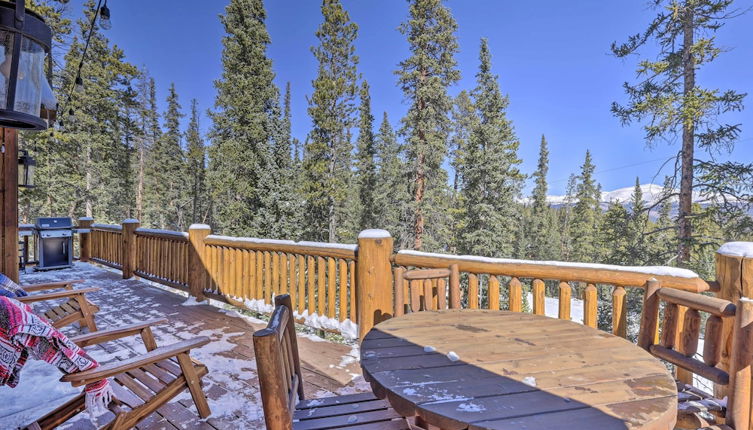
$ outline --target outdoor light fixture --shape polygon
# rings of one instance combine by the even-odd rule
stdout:
[[[80,75],[76,77],[75,82],[75,91],[78,93],[83,93],[84,91],[84,87],[83,80]]]
[[[51,61],[50,52],[52,32],[39,15],[25,8],[25,0],[16,0],[15,3],[0,0],[0,127],[34,130],[46,129],[56,116],[57,103],[48,79],[51,74]]]
[[[35,160],[30,156],[26,150],[21,150],[21,155],[18,160],[18,186],[21,187],[30,188],[34,187],[33,178],[34,171],[36,164]]]
[[[100,9],[100,25],[103,29],[108,30],[112,29],[112,24],[110,18],[110,12],[106,2],[105,3]]]

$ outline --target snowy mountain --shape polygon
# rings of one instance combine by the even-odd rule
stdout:
[[[630,202],[634,187],[632,186],[617,189],[612,191],[602,192],[601,199],[602,204],[616,203],[627,204]],[[655,203],[661,198],[663,190],[663,186],[655,184],[642,184],[640,186],[642,191],[644,204],[651,205]],[[566,196],[562,195],[548,195],[547,202],[554,206],[562,205],[566,203]],[[693,201],[700,203],[708,203],[707,199],[695,192]],[[673,196],[672,203],[676,202],[677,198]]]

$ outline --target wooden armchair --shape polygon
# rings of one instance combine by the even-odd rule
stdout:
[[[638,344],[656,357],[710,380],[719,385],[727,386],[727,402],[715,398],[712,394],[678,381],[678,415],[677,428],[696,428],[727,430],[747,430],[750,420],[751,400],[750,395],[751,363],[753,359],[753,301],[743,299],[736,305],[729,301],[699,294],[659,287],[658,281],[649,281],[645,293]],[[724,343],[722,326],[726,324],[733,324],[729,371],[725,371],[716,367],[721,359]],[[697,351],[701,324],[701,312],[708,314],[704,332],[703,358],[699,360],[693,357]],[[659,315],[660,301],[665,303],[662,330],[659,334]],[[680,330],[680,317],[681,307],[686,308]],[[725,423],[714,426],[715,421]]]
[[[99,288],[74,289],[72,285],[83,282],[83,280],[72,280],[41,284],[23,285],[22,288],[28,293],[58,289],[64,290],[48,293],[34,294],[16,299],[21,302],[27,304],[45,301],[65,302],[52,305],[43,313],[44,317],[50,321],[55,328],[61,328],[78,322],[81,327],[87,327],[90,333],[97,330],[94,315],[99,312],[99,308],[85,297],[85,293],[98,292]]]
[[[61,381],[69,382],[74,386],[81,386],[106,378],[110,378],[115,397],[108,407],[115,417],[108,423],[99,428],[113,430],[128,429],[133,427],[187,388],[190,392],[200,416],[206,419],[211,413],[201,386],[201,378],[208,373],[207,367],[189,356],[190,350],[207,344],[210,340],[204,336],[178,342],[167,346],[158,347],[151,331],[151,325],[167,322],[164,318],[115,329],[86,334],[71,338],[80,348],[134,335],[140,335],[147,351],[145,354],[103,365],[95,369],[62,376]],[[68,421],[79,413],[84,412],[86,394],[82,393],[25,428],[31,430],[41,430],[52,429]]]
[[[458,264],[453,264],[449,268],[417,269],[407,271],[400,267],[394,269],[395,289],[395,316],[399,316],[409,312],[416,312],[421,310],[454,309],[460,309],[460,282]],[[449,284],[449,295],[447,290]]]
[[[253,338],[265,419],[267,430],[316,429],[405,430],[411,429],[406,420],[395,412],[386,401],[378,399],[371,393],[365,393],[310,400],[304,400],[303,384],[290,295],[280,295],[275,297],[275,308],[267,327],[254,333]]]

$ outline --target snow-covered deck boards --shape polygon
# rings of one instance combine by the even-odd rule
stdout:
[[[187,390],[139,425],[138,429],[233,428],[263,428],[263,418],[251,334],[265,325],[262,321],[208,305],[184,306],[185,297],[135,279],[122,280],[120,274],[94,265],[77,263],[73,269],[23,274],[21,283],[36,283],[70,279],[86,279],[85,287],[99,287],[103,289],[89,297],[102,308],[96,319],[100,330],[156,318],[166,318],[170,321],[153,329],[159,346],[195,336],[209,336],[213,341],[203,348],[192,351],[192,356],[208,366],[209,372],[204,385],[213,414],[207,421],[200,421]],[[356,392],[363,385],[355,350],[346,345],[324,341],[312,336],[299,336],[305,390],[307,397]],[[30,421],[63,402],[79,390],[56,381],[60,375],[57,369],[43,363],[30,361],[22,372],[20,385],[14,389],[0,386],[0,402],[3,406],[0,416],[1,427],[11,428]],[[139,338],[129,338],[87,349],[101,363],[124,358],[145,352]],[[86,429],[94,427],[82,413],[81,419],[67,428]],[[75,329],[68,334],[77,334]]]

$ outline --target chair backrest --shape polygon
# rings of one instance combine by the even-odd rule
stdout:
[[[298,402],[304,399],[303,384],[295,328],[295,322],[289,295],[280,295],[275,297],[275,307],[267,327],[254,333],[253,337],[261,394],[267,429],[272,430],[291,429],[293,413]]]
[[[394,269],[395,291],[395,315],[400,316],[407,312],[414,312],[422,310],[453,309],[460,309],[460,286],[458,265],[454,264],[447,268],[419,269],[409,270],[399,267]]]
[[[728,403],[726,421],[729,425],[750,421],[750,391],[751,363],[753,356],[753,300],[742,299],[737,305],[729,301],[696,293],[660,287],[658,281],[649,281],[645,291],[638,344],[656,357],[710,380],[716,384],[728,386]],[[716,367],[720,363],[726,343],[723,327],[733,326],[729,366],[727,371]],[[702,359],[693,358],[697,351],[701,329],[701,313],[708,314],[704,330],[704,339]],[[665,302],[663,320],[660,333],[659,328],[660,302]],[[682,309],[685,314],[680,321]]]

